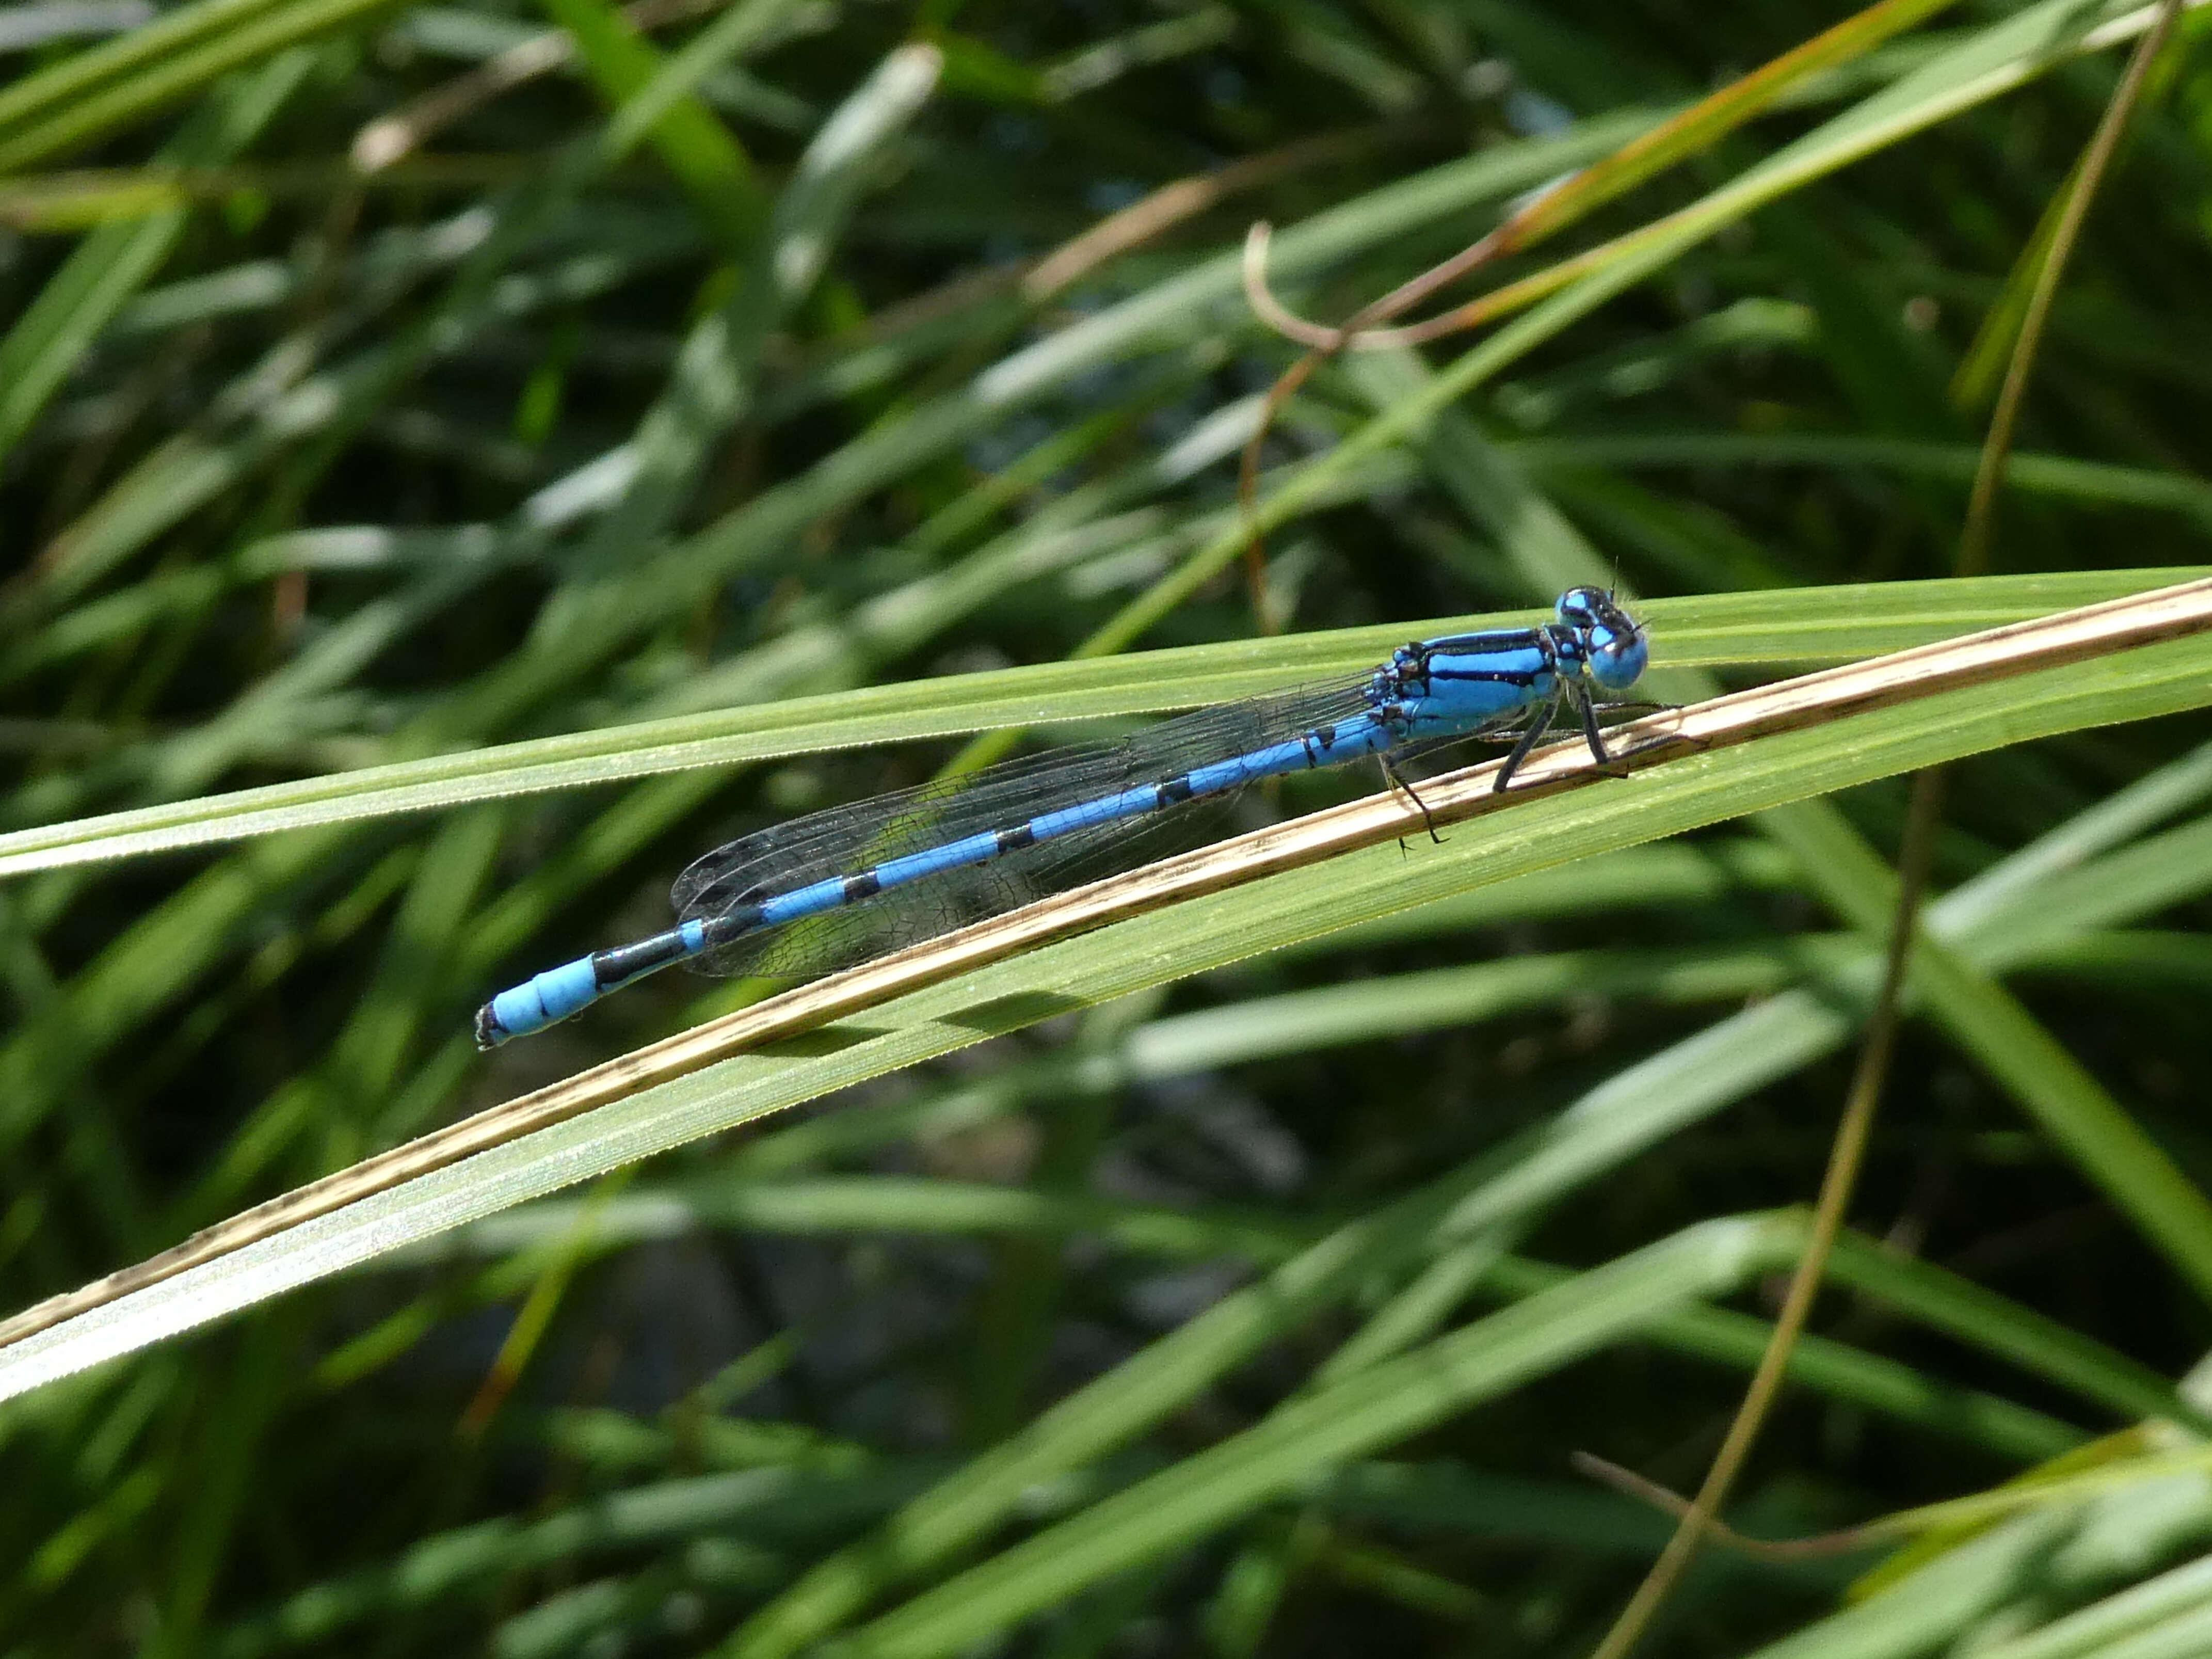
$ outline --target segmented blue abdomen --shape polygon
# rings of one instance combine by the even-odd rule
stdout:
[[[1149,810],[1090,822],[905,884],[890,884],[785,925],[746,933],[686,964],[708,975],[752,973],[779,978],[812,977],[1168,854],[1206,837],[1210,820],[1243,792],[1232,760],[1285,743],[1286,733],[1343,733],[1343,741],[1316,747],[1315,763],[1329,766],[1375,750],[1365,690],[1335,686],[1257,698],[1167,720],[1116,742],[1072,747],[790,820],[734,841],[703,856],[678,877],[671,895],[680,918],[708,921],[738,908],[929,854],[970,837],[992,837],[1056,813],[1170,783],[1199,771],[1205,793],[1164,801]]]

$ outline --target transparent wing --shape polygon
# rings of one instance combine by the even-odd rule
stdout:
[[[806,815],[735,840],[704,855],[678,877],[671,895],[681,919],[708,921],[732,908],[978,833],[1017,826],[1048,811],[1174,779],[1195,767],[1243,754],[1358,714],[1368,705],[1358,687],[1303,690],[1207,708],[1162,722],[1117,742],[1063,748],[943,781]],[[693,963],[696,972],[800,978],[823,974],[1196,844],[1237,798],[1233,790],[1119,823],[1101,824],[899,886],[823,915],[743,937]]]

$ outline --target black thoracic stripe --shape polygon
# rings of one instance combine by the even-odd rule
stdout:
[[[853,902],[872,896],[881,890],[881,879],[872,870],[845,878],[843,883],[843,897],[847,902]]]
[[[1162,807],[1191,799],[1195,792],[1190,779],[1188,775],[1157,786],[1157,805]]]
[[[1418,642],[1430,655],[1473,653],[1525,647],[1533,636],[1540,636],[1540,629],[1510,629],[1444,637],[1425,642]]]
[[[1526,687],[1533,684],[1540,673],[1556,672],[1555,668],[1548,667],[1540,671],[1431,671],[1431,678],[1460,682],[1478,681],[1509,684]]]
[[[603,988],[620,984],[641,973],[684,958],[689,954],[678,930],[671,930],[646,939],[596,952],[591,958],[595,984]]]
[[[1543,658],[1546,669],[1558,670],[1563,658],[1559,641],[1545,629],[1533,629],[1525,634],[1464,637],[1457,641],[1436,641],[1420,665],[1426,675],[1445,678],[1515,678],[1511,671],[1465,671],[1437,667],[1437,658],[1480,654],[1511,649],[1534,649]],[[1497,641],[1478,646],[1475,641]]]
[[[999,831],[995,836],[998,852],[1004,853],[1028,847],[1034,843],[1036,837],[1034,830],[1029,823],[1024,823]]]

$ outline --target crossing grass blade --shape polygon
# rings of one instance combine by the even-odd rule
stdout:
[[[1491,613],[1297,638],[1194,647],[837,693],[476,750],[0,834],[0,873],[16,873],[510,796],[820,750],[1184,708],[1367,672],[1411,631],[1430,635],[1527,622],[1532,612]],[[1650,601],[1642,607],[1671,667],[1796,665],[1869,655],[2166,585],[2198,574],[2188,568],[1894,584],[1825,593],[1818,590]]]
[[[44,1315],[0,1354],[0,1387],[12,1393],[237,1307],[285,1283],[301,1283],[350,1262],[372,1235],[379,1249],[396,1248],[469,1218],[623,1163],[875,1074],[1182,973],[1222,963],[1494,879],[1732,817],[1922,763],[1910,756],[1969,754],[1987,744],[2200,705],[2203,694],[2191,680],[2207,658],[2199,635],[2013,681],[1976,686],[1680,763],[1583,805],[1546,806],[1544,830],[1532,835],[1533,817],[1462,831],[1425,863],[1401,868],[1375,864],[1385,849],[1254,883],[948,981],[814,1037],[799,1030],[754,1051],[517,1139],[497,1139],[471,1157],[388,1188],[285,1228],[281,1207],[263,1224],[260,1239],[191,1267],[168,1268],[135,1294],[116,1286],[76,1318]],[[731,1067],[768,1073],[730,1095],[706,1083]],[[1277,883],[1298,884],[1309,902],[1285,909]],[[786,1067],[785,1057],[824,1046],[831,1052]],[[620,1066],[606,1085],[622,1091]]]

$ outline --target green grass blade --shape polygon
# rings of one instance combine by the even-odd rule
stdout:
[[[684,187],[703,222],[733,252],[749,244],[763,209],[750,160],[734,136],[710,109],[670,79],[652,92],[653,115],[643,135]],[[543,0],[548,15],[569,33],[592,80],[617,114],[633,99],[647,93],[668,67],[662,55],[618,10],[599,0]]]
[[[355,27],[386,4],[386,0],[196,0],[150,25],[82,52],[0,91],[0,173],[17,173],[59,153],[83,147],[137,123],[232,71],[325,34]]]
[[[102,228],[87,238],[0,340],[0,459],[14,448],[40,415],[82,352],[169,257],[191,216],[188,209],[171,208],[129,224]],[[298,49],[283,53],[216,94],[211,102],[161,153],[164,162],[179,167],[214,166],[228,161],[249,145],[300,86],[313,66],[313,54]]]
[[[877,688],[526,742],[0,835],[0,875],[542,791],[830,749],[1122,714],[1165,712],[1367,669],[1407,633],[1407,624],[1167,651],[1119,660],[1080,661]],[[1681,665],[1816,663],[1871,654],[2147,589],[2199,574],[2194,569],[1981,578],[1956,588],[1942,581],[1654,601],[1645,606],[1668,661]],[[1438,619],[1419,627],[1435,633],[1507,620],[1493,613]]]

